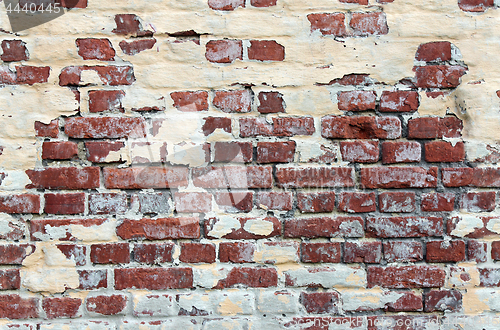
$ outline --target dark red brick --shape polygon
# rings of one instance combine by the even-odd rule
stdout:
[[[57,168],[48,168],[36,170],[27,170],[26,173],[28,176],[32,183],[26,186],[27,189],[37,188],[38,189],[65,189],[69,190],[84,189],[94,189],[100,187],[99,176],[100,169],[97,167],[86,167],[82,168],[70,167],[61,167]]]
[[[113,193],[103,193],[101,194],[90,194],[88,203],[89,207],[89,214],[124,214],[127,210],[127,197],[125,194]]]
[[[152,32],[148,31],[144,31],[139,17],[134,14],[117,14],[114,19],[116,24],[116,28],[112,30],[113,33],[121,35],[134,36],[138,37],[143,36],[152,36]]]
[[[248,287],[259,288],[276,287],[278,283],[278,275],[276,270],[271,268],[258,268],[240,267],[236,267],[231,269],[231,270],[224,279],[219,280],[217,284],[213,289],[223,289],[235,287],[235,286],[240,287]]]
[[[278,192],[272,191],[270,192],[258,192],[256,196],[256,204],[259,208],[267,210],[271,210],[288,211],[292,209],[293,205],[293,196],[291,192]]]
[[[399,119],[394,117],[355,116],[326,116],[322,118],[322,135],[324,138],[341,139],[398,139],[401,135],[401,123]]]
[[[50,67],[46,66],[46,67],[22,66],[16,66],[16,73],[17,77],[16,84],[24,84],[33,85],[37,83],[44,83],[48,82],[48,80],[50,73]]]
[[[107,117],[74,117],[66,119],[64,131],[69,137],[81,139],[82,138],[93,138],[97,139],[110,138],[140,138],[146,136],[146,130],[144,118]]]
[[[373,91],[346,91],[344,92],[339,92],[338,97],[338,106],[339,110],[348,111],[358,111],[375,110],[376,100],[377,94]]]
[[[213,105],[220,110],[227,113],[243,113],[250,112],[253,100],[253,93],[248,88],[243,90],[225,90],[215,91],[215,95],[213,101]]]
[[[465,158],[465,147],[463,142],[457,142],[454,146],[452,143],[444,141],[433,141],[425,143],[425,158],[427,162],[462,162]]]
[[[272,167],[268,166],[233,166],[213,167],[196,168],[192,170],[193,182],[195,186],[205,188],[233,188],[231,189],[241,188],[245,189],[250,188],[268,188],[272,187],[273,180],[272,173]]]
[[[239,191],[233,191],[229,192],[216,192],[215,196],[215,200],[221,210],[225,212],[250,212],[253,207],[253,192]]]
[[[116,295],[106,296],[100,295],[102,296],[88,297],[86,300],[86,308],[88,312],[100,314],[105,315],[115,315],[125,310],[127,303],[127,297],[122,295]]]
[[[379,158],[379,145],[378,141],[355,141],[351,142],[341,141],[340,144],[340,150],[342,155],[342,159],[349,162],[368,163],[373,163],[378,162]]]
[[[474,187],[487,187],[496,188],[500,187],[500,168],[442,168],[442,179],[444,187],[461,187],[465,186]]]
[[[56,247],[65,255],[67,259],[76,261],[75,262],[76,266],[84,266],[86,263],[86,253],[87,249],[86,246],[82,246],[73,244],[57,244]]]
[[[460,209],[463,209],[469,212],[492,212],[495,208],[496,192],[492,191],[486,192],[476,192],[466,193],[461,195],[460,204]]]
[[[317,243],[309,243],[303,242],[301,245],[301,261],[307,263],[341,263],[341,245],[339,242]]]
[[[215,63],[231,63],[238,59],[242,61],[243,53],[243,46],[241,40],[226,40],[213,40],[209,41],[206,45],[206,51],[205,56],[208,61]]]
[[[60,2],[61,6],[68,9],[78,8],[82,9],[83,8],[87,8],[88,3],[87,0],[60,0],[56,2]]]
[[[103,170],[105,187],[111,189],[133,189],[162,188],[175,188],[187,186],[188,174],[188,169],[184,167],[153,167],[116,168],[104,168]]]
[[[473,261],[479,263],[486,262],[487,260],[487,243],[485,242],[481,242],[473,240],[469,240],[467,243],[468,248],[467,251],[468,254],[467,258],[469,261]],[[492,242],[492,258],[495,259],[495,257],[496,253],[493,252],[497,249],[495,249],[495,242]],[[500,261],[500,256],[499,254],[498,258]]]
[[[398,289],[407,288],[431,288],[444,286],[446,273],[441,267],[424,265],[420,266],[404,266],[396,267],[391,266],[387,267],[371,266],[368,267],[367,272],[368,287],[380,286],[384,288],[394,288]]]
[[[102,288],[107,288],[107,270],[103,269],[97,270],[77,270],[79,277],[79,282],[80,284],[78,289],[83,290],[90,290]]]
[[[227,133],[231,133],[232,131],[231,122],[231,118],[217,117],[208,117],[204,118],[205,122],[203,125],[202,130],[205,136],[207,136],[211,134],[217,129],[221,129],[225,131]]]
[[[354,186],[353,175],[353,169],[346,167],[342,168],[326,167],[289,167],[287,168],[281,167],[276,169],[276,175],[277,185],[282,188],[296,188],[319,187],[350,187]]]
[[[417,110],[419,106],[419,94],[415,91],[383,91],[380,101],[380,112],[412,112]]]
[[[96,113],[106,111],[114,111],[125,112],[122,104],[123,97],[125,96],[125,92],[120,90],[95,90],[93,91],[89,91],[89,112]]]
[[[379,204],[380,212],[398,213],[401,212],[407,213],[415,211],[415,192],[385,192],[380,194],[379,195]]]
[[[253,243],[235,242],[221,242],[219,245],[219,258],[220,262],[245,263],[249,263],[253,262],[253,258],[255,250],[255,246]]]
[[[302,192],[298,192],[297,195],[298,207],[301,212],[306,213],[315,213],[332,212],[335,207],[335,193],[332,191],[327,191],[325,192],[310,193]]]
[[[40,213],[40,196],[32,194],[21,194],[19,195],[12,195],[0,196],[0,212],[4,213],[17,214]]]
[[[180,247],[181,251],[179,258],[180,262],[191,263],[214,263],[216,258],[216,248],[214,244],[192,243],[180,243]]]
[[[259,104],[257,109],[259,113],[265,114],[272,113],[278,113],[285,112],[285,103],[283,99],[283,95],[278,92],[260,92],[258,96]]]
[[[20,289],[21,283],[21,277],[19,269],[4,269],[0,270],[0,290],[16,290]]]
[[[437,167],[432,167],[428,169],[417,167],[374,167],[370,168],[361,168],[361,184],[363,188],[373,189],[380,188],[424,188],[437,187]]]
[[[297,135],[313,135],[315,131],[314,122],[314,118],[306,116],[304,117],[273,117],[273,135],[283,137],[291,137]]]
[[[422,294],[418,293],[414,293],[413,291],[404,291],[396,293],[403,295],[395,301],[390,303],[386,304],[385,310],[391,312],[403,312],[422,311],[423,307],[423,303]]]
[[[0,84],[11,85],[13,85],[17,83],[16,81],[17,77],[15,72],[7,66],[6,65],[4,66],[0,66]]]
[[[52,120],[49,124],[47,124],[37,121],[35,122],[34,127],[36,132],[36,136],[39,137],[46,137],[57,138],[59,133],[59,120],[55,119],[56,120]]]
[[[311,32],[318,31],[323,35],[331,35],[339,37],[347,36],[347,32],[345,24],[345,14],[341,13],[320,13],[316,14],[309,14],[307,17],[311,25]]]
[[[91,246],[90,256],[92,263],[97,264],[119,264],[130,263],[129,243],[111,243],[109,244],[95,244]]]
[[[358,13],[354,12],[350,21],[350,26],[354,31],[354,36],[384,35],[388,33],[389,29],[387,25],[386,15],[382,12]]]
[[[285,58],[285,47],[273,40],[250,40],[250,46],[248,49],[248,57],[250,60],[265,61],[283,61]]]
[[[252,162],[253,158],[253,147],[251,142],[216,142],[214,145],[214,162],[222,162],[241,163],[245,163]]]
[[[277,2],[277,0],[251,0],[251,5],[255,7],[267,7],[276,6]]]
[[[412,162],[421,162],[421,147],[420,143],[416,142],[382,142],[382,163],[385,164],[401,163]]]
[[[73,318],[81,316],[81,313],[78,312],[82,302],[79,298],[62,297],[60,298],[44,298],[42,302],[42,307],[45,313],[46,318],[50,319],[63,318]]]
[[[339,195],[339,202],[338,207],[339,211],[351,213],[373,212],[377,210],[376,209],[375,193],[358,193],[344,192]]]
[[[441,311],[439,312],[449,311],[453,312],[460,311],[462,307],[462,295],[459,291],[455,290],[443,290],[439,291],[431,291],[424,293],[425,299],[425,305],[424,312],[432,312]]]
[[[66,160],[71,159],[77,157],[78,153],[78,146],[76,143],[67,141],[62,142],[44,142],[42,148],[42,159],[57,160]]]
[[[38,309],[39,299],[35,298],[23,298],[16,294],[11,294],[7,295],[0,295],[0,318],[7,319],[25,319],[36,318],[39,316]]]
[[[310,293],[302,292],[300,297],[300,301],[308,313],[313,314],[338,314],[339,310],[340,298],[339,294],[336,292],[314,292]]]
[[[284,163],[293,162],[295,153],[296,145],[295,141],[289,141],[285,142],[257,142],[257,162],[262,164],[263,163]]]
[[[408,122],[408,138],[412,139],[421,139],[450,138],[456,138],[461,137],[461,133],[463,128],[463,124],[461,120],[455,117],[446,117],[442,118],[436,117],[422,117],[420,118],[410,119]]]
[[[87,160],[95,163],[99,163],[116,162],[115,157],[111,160],[105,160],[111,152],[116,152],[120,150],[125,147],[124,142],[106,142],[90,141],[85,143],[85,147],[87,150]]]
[[[461,10],[469,12],[483,12],[487,10],[489,8],[491,8],[495,6],[494,0],[458,0],[458,4]]]
[[[457,262],[465,260],[465,241],[432,241],[426,243],[426,262]]]
[[[114,61],[115,51],[109,39],[85,38],[77,38],[76,41],[76,45],[78,49],[78,54],[85,60],[93,60],[110,61]]]
[[[0,265],[21,265],[25,258],[30,255],[35,251],[35,246],[30,244],[23,244],[19,245],[15,244],[7,244],[3,245],[0,245]]]
[[[173,254],[174,244],[170,243],[157,243],[153,244],[135,244],[133,251],[133,257],[134,261],[141,263],[149,264],[153,264],[164,263],[173,261],[172,254]]]
[[[75,193],[73,194],[45,194],[45,207],[44,211],[48,214],[80,214],[85,212],[85,193]]]
[[[220,233],[216,232],[212,233],[214,226],[216,226],[218,222],[224,221],[224,219],[210,218],[204,222],[205,232],[206,237],[213,239],[220,238],[240,240],[241,239],[259,239],[273,237],[281,235],[282,226],[280,221],[276,218],[272,217],[266,217],[261,219],[253,218],[245,218],[239,217],[236,219],[240,224],[240,228],[233,228],[232,231],[219,237]],[[272,224],[273,229],[270,233],[264,234],[257,234],[246,230],[245,226],[247,222],[251,221],[250,223],[259,220],[270,223],[268,225]]]
[[[380,263],[382,256],[382,242],[345,242],[344,245],[344,263]]]
[[[460,66],[446,65],[427,65],[429,66],[414,67],[416,78],[416,86],[420,88],[455,88],[461,83],[460,78],[466,73],[466,69]]]
[[[208,4],[211,9],[215,10],[228,11],[232,11],[236,9],[240,6],[244,8],[245,6],[245,0],[208,0]]]
[[[431,212],[450,212],[454,210],[455,196],[453,193],[430,193],[426,194],[421,194],[421,207],[422,211]]]
[[[452,57],[451,42],[433,42],[422,44],[418,47],[415,58],[419,61],[432,62],[441,62],[450,61]]]
[[[152,38],[150,39],[144,39],[136,40],[129,42],[128,42],[124,40],[119,43],[119,46],[124,54],[132,56],[149,49],[152,49],[156,43],[156,39]]]
[[[478,270],[479,272],[480,286],[483,287],[500,287],[500,269],[498,268],[479,268]]]
[[[151,219],[147,218],[140,220],[125,220],[116,228],[117,235],[123,239],[141,239],[156,240],[171,239],[194,238],[200,238],[200,230],[199,219],[197,218],[179,217],[181,218],[167,218]]]
[[[103,84],[111,86],[126,85],[130,85],[134,83],[136,79],[135,78],[133,68],[132,66],[70,66],[62,69],[61,73],[59,76],[59,86],[78,86],[82,85],[81,77],[83,71],[95,71]],[[88,83],[83,82],[83,86]]]
[[[411,241],[388,241],[383,243],[384,259],[388,262],[414,262],[423,260],[423,247],[421,242]]]
[[[366,237],[389,238],[417,237],[438,236],[443,236],[443,219],[440,217],[419,217],[412,216],[408,217],[368,217],[366,220]]]
[[[53,239],[58,239],[62,241],[73,241],[77,239],[73,236],[69,227],[73,225],[86,227],[99,226],[103,225],[107,220],[102,218],[100,219],[31,219],[31,240],[34,241],[45,240],[47,239],[43,236],[47,234],[46,228],[53,229],[57,228],[57,235],[55,232],[54,234],[57,238]]]
[[[364,236],[364,229],[363,219],[360,217],[323,217],[319,218],[310,218],[286,220],[284,223],[284,237],[289,238],[295,238],[304,237],[308,238],[331,237],[347,237],[352,238]]]
[[[208,103],[208,92],[204,91],[188,91],[184,92],[174,92],[170,93],[170,96],[174,102],[173,105],[176,109],[184,112],[203,111],[207,111],[209,106]]]
[[[361,5],[368,5],[368,0],[340,0],[340,2],[345,3],[355,3]]]
[[[0,59],[5,62],[24,61],[29,60],[29,55],[28,51],[26,47],[26,43],[21,40],[3,40],[1,44],[2,50],[3,52]]]
[[[119,290],[128,289],[138,289],[159,290],[174,289],[193,288],[193,273],[191,268],[178,268],[138,268],[114,269],[115,281],[115,289]]]

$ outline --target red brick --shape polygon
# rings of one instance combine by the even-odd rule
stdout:
[[[67,259],[76,261],[75,262],[76,266],[84,266],[86,263],[86,253],[87,249],[86,246],[82,246],[73,244],[57,244],[56,247],[65,255]]]
[[[426,243],[426,262],[457,262],[465,260],[465,241],[432,241]]]
[[[213,239],[220,238],[240,240],[241,239],[259,239],[273,237],[281,235],[282,226],[280,221],[276,218],[272,217],[266,217],[261,219],[255,218],[245,218],[239,217],[235,219],[240,223],[240,228],[232,228],[232,231],[219,237],[220,234],[216,232],[212,233],[214,226],[216,226],[218,222],[224,221],[224,219],[211,218],[205,221],[204,224],[205,234],[207,238]],[[273,229],[270,233],[264,234],[257,234],[249,231],[245,228],[248,221],[251,223],[259,220],[270,223],[268,225],[272,224]]]
[[[95,313],[105,315],[115,315],[125,310],[127,303],[127,297],[122,295],[116,295],[106,296],[100,295],[102,296],[88,297],[86,300],[86,305],[87,311],[91,313]]]
[[[35,251],[35,246],[30,244],[24,244],[20,245],[14,244],[8,244],[4,245],[0,245],[0,265],[21,265],[25,258],[30,255]]]
[[[437,167],[432,167],[428,169],[418,167],[374,167],[370,168],[361,168],[361,184],[363,188],[373,189],[376,188],[424,188],[437,187]]]
[[[491,243],[491,256],[493,260],[500,260],[500,241],[495,241]],[[481,247],[481,252],[486,252],[487,248],[485,243],[481,243],[473,241],[469,241],[469,252],[470,254],[471,247],[471,243],[475,242],[478,247]],[[484,262],[486,261],[486,257],[480,259],[480,262]]]
[[[40,213],[40,196],[32,194],[21,194],[19,195],[12,195],[0,196],[0,212],[4,213],[17,214]]]
[[[463,209],[469,212],[492,212],[495,208],[496,193],[493,191],[489,191],[487,192],[478,192],[466,193],[461,195],[460,204],[460,209]]]
[[[215,196],[215,200],[221,210],[225,212],[250,212],[253,207],[253,192],[247,191],[233,191],[229,192],[216,192]]]
[[[444,187],[460,187],[464,186],[475,187],[487,187],[496,188],[500,187],[500,168],[442,168],[442,179]]]
[[[346,242],[344,245],[344,263],[380,263],[382,255],[382,242]]]
[[[335,193],[332,191],[325,191],[327,192],[308,193],[302,192],[298,192],[297,195],[298,207],[301,212],[306,213],[315,213],[332,212],[335,207]]]
[[[112,30],[113,33],[121,35],[133,36],[137,37],[148,36],[152,36],[153,33],[149,31],[144,31],[139,17],[134,14],[117,14],[114,19],[116,24],[116,28]]]
[[[283,137],[291,137],[297,135],[311,135],[315,132],[314,121],[314,117],[274,117],[273,120],[273,135]]]
[[[42,159],[59,160],[66,160],[74,158],[78,156],[78,146],[76,143],[67,141],[65,142],[44,142],[42,149]]]
[[[384,259],[388,262],[414,262],[423,260],[423,247],[421,242],[411,241],[388,241],[383,243]]]
[[[107,288],[107,270],[103,269],[97,270],[77,270],[79,277],[79,282],[80,284],[78,289],[83,290],[90,290],[102,288]]]
[[[331,35],[339,37],[347,36],[347,33],[345,23],[345,15],[342,13],[320,13],[316,14],[309,14],[307,17],[311,25],[311,32],[318,31],[323,35]]]
[[[97,264],[119,264],[130,263],[129,243],[112,243],[110,244],[95,244],[91,246],[90,256],[92,263]]]
[[[255,250],[255,246],[253,243],[235,242],[221,242],[219,245],[219,258],[220,262],[245,263],[249,263],[253,262],[253,258]]]
[[[440,311],[442,312],[447,311],[456,312],[461,310],[462,306],[462,295],[459,291],[455,290],[443,290],[441,291],[431,291],[424,293],[425,299],[425,312],[433,312]]]
[[[1,270],[0,271],[0,290],[16,290],[20,289],[21,283],[21,278],[20,274],[19,269],[3,269]]]
[[[412,112],[417,110],[419,106],[419,94],[415,91],[383,91],[380,101],[380,112]]]
[[[276,6],[277,2],[277,0],[251,0],[251,5],[255,7],[267,7]]]
[[[295,141],[289,141],[285,142],[257,142],[257,162],[262,164],[263,163],[284,163],[293,162],[295,153],[296,145]]]
[[[114,61],[115,51],[109,39],[85,38],[86,39],[78,38],[76,41],[76,45],[78,49],[78,54],[85,60],[93,60],[110,61]]]
[[[500,287],[500,269],[496,268],[479,268],[478,271],[479,271],[480,285],[482,287]]]
[[[96,113],[106,111],[114,111],[125,112],[122,104],[122,100],[125,95],[125,92],[120,90],[96,90],[92,91],[89,91],[89,111],[92,113]]]
[[[407,213],[415,211],[415,192],[387,192],[379,194],[379,204],[380,212],[387,212],[391,213],[398,212],[402,212]]]
[[[455,196],[453,193],[430,193],[426,194],[421,194],[421,207],[422,211],[431,212],[450,212],[454,210]]]
[[[374,163],[378,161],[379,157],[379,146],[378,141],[355,141],[351,142],[341,141],[340,144],[340,150],[342,155],[342,159],[349,162],[368,163]]]
[[[295,188],[318,187],[350,187],[354,186],[353,175],[353,169],[345,167],[344,168],[324,167],[307,167],[303,168],[293,167],[285,168],[287,167],[281,167],[276,169],[276,175],[277,185],[282,188]]]
[[[232,131],[231,122],[231,118],[217,117],[207,117],[203,119],[205,120],[205,122],[202,128],[202,130],[205,136],[207,136],[211,134],[217,129],[221,129],[225,131],[227,133],[231,133]]]
[[[81,313],[78,312],[82,302],[79,298],[62,297],[60,298],[44,298],[42,302],[42,307],[45,313],[46,318],[50,319],[61,318],[73,318],[81,316]]]
[[[358,111],[375,110],[376,97],[378,97],[374,91],[347,91],[345,92],[339,92],[338,97],[338,106],[339,110],[348,111]]]
[[[455,117],[446,117],[442,118],[436,117],[425,117],[421,118],[416,118],[408,121],[408,138],[421,139],[450,138],[456,138],[461,137],[461,133],[463,128],[463,124],[461,120]]]
[[[144,39],[136,40],[129,42],[128,42],[124,40],[119,43],[119,46],[124,54],[132,56],[149,49],[152,49],[156,43],[156,39],[152,38],[150,39]]]
[[[340,295],[336,292],[314,292],[310,293],[302,292],[300,297],[300,301],[308,313],[315,314],[339,314]]]
[[[339,242],[317,243],[309,243],[303,242],[301,245],[301,261],[307,263],[341,263],[341,245]]]
[[[468,248],[467,249],[467,258],[469,261],[473,261],[479,263],[486,262],[487,260],[487,243],[473,240],[469,240],[467,243]],[[495,257],[493,257],[495,248],[495,242],[492,242],[492,258],[495,259]]]
[[[248,49],[248,57],[250,60],[265,61],[283,61],[285,58],[285,47],[273,40],[250,40],[250,46]]]
[[[242,61],[243,53],[243,48],[241,40],[226,40],[213,40],[209,41],[206,45],[206,51],[205,56],[208,61],[215,63],[231,63],[238,59]]]
[[[436,236],[443,236],[443,219],[440,217],[419,217],[412,216],[408,217],[368,217],[366,220],[366,237],[389,238],[417,237]]]
[[[248,287],[259,288],[276,287],[278,283],[278,275],[276,270],[271,268],[258,268],[240,267],[236,267],[231,269],[231,270],[224,279],[219,280],[217,284],[213,289],[223,289],[235,287]]]
[[[240,137],[246,137],[267,136],[273,136],[273,126],[266,121],[266,118],[260,117],[255,118],[239,118],[240,133]],[[228,119],[230,125],[230,120],[228,117]]]
[[[441,62],[450,61],[452,57],[451,50],[451,42],[433,42],[421,44],[418,49],[415,56],[416,60],[420,61],[431,62]]]
[[[340,0],[340,2],[345,3],[355,3],[361,5],[368,5],[368,0]]]
[[[225,166],[221,167],[212,167],[196,168],[192,170],[193,182],[195,186],[205,188],[244,188],[268,188],[272,187],[273,178],[272,177],[272,167],[268,166]]]
[[[215,10],[228,11],[232,11],[236,9],[240,6],[244,8],[245,6],[245,0],[208,0],[208,4],[211,9]]]
[[[253,93],[248,88],[243,90],[228,90],[230,91],[223,90],[215,91],[215,97],[214,95],[213,105],[220,110],[227,113],[243,113],[250,112],[253,100]]]
[[[154,244],[135,244],[133,251],[133,257],[134,261],[141,263],[149,264],[153,264],[164,263],[173,261],[172,254],[173,254],[174,244],[170,243],[158,243]]]
[[[216,248],[214,244],[190,243],[180,243],[180,247],[181,251],[179,258],[180,262],[191,263],[214,263],[216,258]]]
[[[252,162],[253,158],[253,147],[251,142],[216,142],[214,145],[214,162],[222,162],[241,163],[245,163]]]
[[[69,137],[76,138],[93,138],[97,139],[110,138],[138,138],[146,136],[145,122],[143,118],[108,117],[107,117],[76,117],[66,119],[64,131]]]
[[[191,268],[182,268],[140,268],[114,269],[115,289],[119,290],[128,289],[137,289],[160,290],[172,289],[193,288],[193,273]]]
[[[176,192],[174,195],[175,207],[177,212],[181,213],[196,212],[203,213],[211,211],[212,197],[211,193],[201,192]]]
[[[50,73],[50,67],[19,66],[16,66],[16,73],[17,77],[16,84],[25,84],[32,85],[36,83],[44,83],[48,82],[48,80]]]
[[[422,294],[416,293],[412,291],[404,291],[396,293],[403,295],[395,301],[390,303],[386,304],[385,310],[391,312],[405,312],[418,311],[422,311],[423,307],[423,303]]]
[[[59,86],[79,86],[82,84],[81,77],[83,71],[95,71],[103,84],[111,86],[124,85],[130,85],[134,83],[136,79],[135,78],[133,68],[132,66],[72,66],[63,68],[59,77]],[[82,85],[87,85],[84,81]]]
[[[389,29],[387,25],[386,17],[385,13],[381,12],[371,12],[369,13],[353,13],[350,22],[350,26],[354,31],[354,36],[384,35],[387,34]]]
[[[287,220],[284,223],[284,237],[289,238],[295,238],[304,237],[308,238],[331,237],[347,237],[352,238],[364,236],[364,229],[363,219],[360,217],[322,217],[318,218],[303,218]]]
[[[293,196],[291,192],[258,192],[256,198],[256,204],[259,208],[267,210],[271,210],[288,211],[292,209],[293,205]]]
[[[140,220],[125,220],[116,228],[117,235],[123,239],[141,239],[156,240],[171,239],[194,238],[200,238],[200,227],[198,218],[179,217],[181,218],[167,218],[151,219],[147,218]]]
[[[45,194],[45,213],[50,214],[80,214],[85,212],[85,193],[75,193],[73,194]]]
[[[27,170],[26,173],[31,181],[32,183],[26,186],[27,189],[37,188],[38,189],[66,189],[70,190],[83,189],[92,189],[100,187],[99,176],[100,171],[98,167],[86,167],[82,168],[70,167],[60,167],[58,168],[48,168],[36,170]]]
[[[170,93],[170,96],[174,102],[173,105],[178,110],[185,112],[202,111],[207,111],[209,106],[208,103],[208,93],[205,91],[188,91],[184,92],[174,92]]]
[[[43,236],[47,234],[46,228],[57,228],[57,235],[62,235],[56,239],[63,241],[73,241],[77,239],[72,236],[71,229],[66,227],[74,225],[86,227],[99,226],[103,225],[106,221],[106,219],[32,219],[30,228],[31,230],[31,240],[34,241],[46,240]],[[62,236],[64,234],[67,236]]]
[[[2,49],[3,53],[0,58],[3,62],[7,62],[22,61],[29,60],[29,55],[28,51],[26,47],[26,43],[21,40],[3,40],[1,44]]]
[[[376,211],[375,193],[358,193],[344,192],[339,195],[339,202],[338,207],[339,211],[344,212],[353,213],[372,212]]]
[[[109,189],[133,189],[162,188],[171,188],[186,187],[188,179],[188,169],[184,167],[135,167],[131,168],[104,168],[103,170],[105,187]]]
[[[401,135],[401,123],[399,119],[394,117],[355,116],[326,116],[322,118],[322,135],[324,138],[343,139],[398,139]]]
[[[483,12],[490,8],[494,7],[494,0],[458,0],[458,4],[460,9],[464,11],[471,12]]]
[[[493,236],[495,237],[499,235],[495,232],[490,231],[489,227],[494,223],[500,220],[498,217],[492,217],[480,216],[476,215],[475,217],[482,222],[482,226],[479,226],[476,222],[472,230],[465,233],[460,233],[463,237],[472,238],[481,238]],[[457,226],[463,226],[463,221],[470,221],[469,219],[465,220],[464,218],[460,217],[453,217],[448,220],[447,226],[448,234],[454,237],[458,237],[453,234]],[[492,224],[489,223],[491,220]]]
[[[416,86],[420,88],[453,88],[457,87],[460,83],[460,77],[466,73],[466,69],[460,66],[444,65],[427,65],[429,66],[418,67],[414,67],[416,78]]]
[[[90,214],[121,214],[127,212],[127,197],[125,194],[113,193],[103,193],[101,194],[93,194],[89,195],[89,202],[88,200]]]
[[[412,162],[421,162],[421,147],[420,143],[416,142],[382,142],[382,163],[385,164],[401,163]]]
[[[17,79],[16,74],[9,66],[3,65],[5,66],[0,66],[0,84],[11,85],[17,84],[16,79]]]
[[[285,112],[285,103],[283,99],[283,95],[278,92],[260,92],[258,96],[259,104],[257,109],[259,113],[265,114],[272,113],[278,113]]]
[[[68,9],[79,8],[87,8],[88,2],[87,4],[87,0],[60,0],[61,6]]]
[[[37,137],[46,137],[57,138],[59,133],[59,120],[55,119],[57,120],[53,120],[48,124],[47,124],[37,121],[35,122],[34,127],[36,134]]]
[[[465,148],[463,142],[457,142],[453,147],[453,144],[449,142],[443,141],[434,141],[425,143],[425,158],[427,162],[462,162],[465,158]]]
[[[23,319],[36,318],[39,316],[38,312],[38,308],[39,300],[36,298],[23,298],[16,294],[10,294],[8,295],[0,295],[0,318],[7,319]]]
[[[446,276],[445,271],[441,267],[424,265],[420,266],[413,266],[387,267],[369,266],[367,270],[368,287],[380,286],[384,288],[394,288],[398,289],[407,288],[427,288],[440,287],[444,286],[445,276]]]
[[[112,152],[116,152],[125,147],[125,144],[122,142],[104,142],[90,141],[85,143],[85,147],[87,151],[87,160],[96,163],[102,163],[113,162],[111,161],[106,161],[107,156]]]

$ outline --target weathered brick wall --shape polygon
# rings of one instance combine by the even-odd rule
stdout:
[[[124,1],[68,0],[60,4],[72,8],[61,17],[26,30],[13,32],[4,8],[0,9],[0,120],[0,329],[434,329],[499,329],[500,297],[500,217],[498,209],[500,120],[499,3],[492,0],[454,0],[419,2],[407,0],[264,0]]]

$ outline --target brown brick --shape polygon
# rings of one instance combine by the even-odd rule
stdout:
[[[181,217],[179,218],[167,218],[151,219],[147,218],[140,220],[125,220],[116,228],[117,235],[123,239],[141,239],[156,240],[171,239],[194,238],[200,238],[200,227],[198,218]]]
[[[190,243],[180,243],[180,247],[181,251],[179,258],[180,262],[191,263],[214,263],[216,258],[216,248],[214,244]]]
[[[95,244],[91,246],[90,256],[92,263],[97,264],[119,264],[130,263],[129,243],[111,243],[109,244]]]
[[[3,40],[1,44],[2,50],[3,52],[0,58],[3,62],[25,61],[29,59],[29,55],[28,51],[26,47],[26,43],[21,40]]]
[[[464,11],[471,12],[483,12],[487,10],[489,8],[491,8],[495,6],[494,0],[459,0],[458,3],[460,9]]]
[[[443,236],[443,219],[440,217],[419,217],[412,216],[408,217],[368,217],[366,220],[366,237],[389,238],[417,237],[438,236]]]
[[[214,145],[214,162],[246,163],[252,162],[253,158],[253,147],[251,142],[216,142]]]
[[[337,217],[333,218],[325,217],[320,218],[310,218],[286,220],[284,224],[284,237],[289,238],[295,238],[304,237],[308,238],[329,237],[347,237],[351,238],[364,236],[364,230],[363,219],[360,217]]]
[[[265,114],[272,113],[278,113],[285,112],[285,103],[283,99],[283,95],[278,92],[260,92],[258,96],[259,104],[257,109],[259,113]]]
[[[75,193],[73,194],[45,194],[45,213],[50,214],[80,214],[85,212],[85,193]]]
[[[457,262],[465,260],[465,241],[432,241],[426,243],[426,262]]]
[[[382,142],[382,163],[385,164],[403,163],[412,162],[421,162],[421,147],[420,143],[416,142]]]
[[[432,167],[428,169],[418,167],[373,167],[369,168],[361,168],[361,184],[363,188],[373,189],[380,188],[422,188],[437,187],[437,167]]]
[[[441,267],[424,265],[420,266],[414,266],[386,267],[372,266],[368,267],[367,273],[368,287],[380,286],[384,288],[394,288],[398,289],[407,288],[427,288],[440,287],[444,286],[445,276],[446,276],[445,271]]]
[[[231,118],[217,117],[206,117],[204,118],[205,122],[202,127],[202,130],[205,136],[207,136],[211,134],[217,129],[221,129],[228,133],[232,132],[231,122]]]
[[[307,263],[341,263],[341,245],[339,242],[317,243],[307,243],[303,242],[301,246],[301,261]]]
[[[322,131],[321,133],[324,138],[341,139],[398,139],[401,135],[401,123],[399,119],[395,117],[354,116],[326,116],[321,119],[322,125]]]
[[[310,193],[302,192],[298,192],[297,195],[298,207],[301,212],[306,213],[315,213],[332,212],[335,207],[335,193],[332,191],[327,191],[325,192]]]
[[[99,178],[100,169],[97,167],[86,167],[82,168],[70,167],[60,167],[56,168],[49,168],[34,170],[27,170],[26,173],[31,181],[32,183],[26,186],[27,189],[37,188],[38,189],[65,189],[69,190],[88,189],[94,189],[100,186]]]
[[[7,295],[0,295],[0,318],[9,319],[25,319],[36,318],[39,316],[38,309],[39,300],[36,298],[23,298],[16,294],[11,294]]]

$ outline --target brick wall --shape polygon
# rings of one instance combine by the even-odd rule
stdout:
[[[457,329],[460,325],[485,323],[484,328],[495,329],[500,281],[499,158],[500,69],[495,61],[498,32],[490,30],[500,14],[494,1],[446,1],[434,4],[399,0],[315,1],[275,0],[123,1],[119,4],[85,0],[61,3],[68,12],[54,20],[14,34],[4,12],[0,18],[0,110],[4,128],[0,135],[0,329],[286,329]]]

